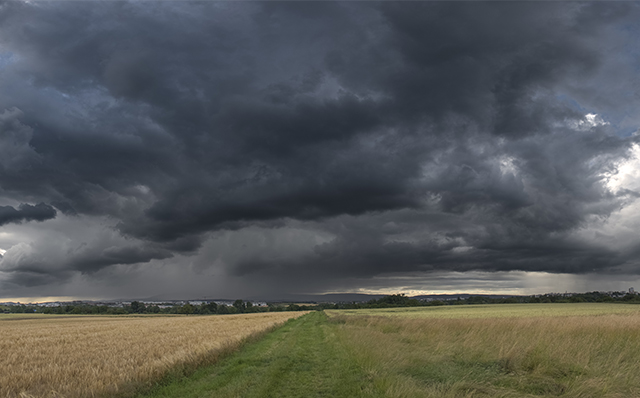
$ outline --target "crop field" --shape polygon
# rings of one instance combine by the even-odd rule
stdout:
[[[482,397],[514,398],[529,397],[614,398],[640,397],[640,306],[627,305],[551,304],[531,304],[522,306],[504,305],[448,307],[386,310],[316,312],[301,317],[218,363],[202,368],[189,378],[153,389],[138,398],[189,398],[212,397],[220,398],[309,397],[471,398]],[[422,312],[439,316],[416,316]]]
[[[268,328],[298,314],[282,313],[225,316],[133,318],[111,317],[0,320],[0,397],[59,397],[124,396],[140,398],[282,398],[305,397],[367,398],[371,397],[408,398],[515,398],[526,397],[613,398],[640,397],[640,306],[619,304],[578,304],[479,305],[313,312],[300,317],[242,347],[231,355],[215,356],[248,334]]]
[[[0,315],[0,397],[93,397],[131,394],[141,387],[148,386],[165,377],[211,363],[222,353],[228,352],[239,345],[244,338],[267,331],[291,318],[299,317],[304,312],[282,312],[218,316],[144,317],[101,317],[85,316],[65,317],[29,315]]]
[[[20,314],[0,314],[0,321],[2,320],[23,319],[38,319],[49,318],[53,316],[51,315],[39,314],[22,314],[18,313]]]

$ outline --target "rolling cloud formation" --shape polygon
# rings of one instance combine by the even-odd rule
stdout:
[[[1,247],[7,251],[0,262],[0,287],[15,294],[73,284],[74,278],[114,283],[135,269],[181,274],[216,274],[215,279],[243,281],[236,291],[276,292],[350,290],[387,276],[413,276],[424,278],[442,272],[530,271],[573,274],[596,273],[639,274],[640,243],[633,233],[640,220],[637,204],[640,186],[632,177],[638,149],[638,43],[640,11],[636,3],[460,2],[26,2],[0,2],[0,203]]]

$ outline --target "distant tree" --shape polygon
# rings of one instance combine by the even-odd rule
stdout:
[[[211,302],[207,304],[206,304],[208,311],[213,314],[217,313],[218,306],[215,302]]]
[[[136,301],[132,301],[130,305],[131,312],[134,313],[144,313],[146,308],[144,304],[140,302]]]
[[[229,312],[229,307],[223,304],[218,306],[217,307],[217,313],[220,314],[228,314]]]
[[[583,297],[579,296],[573,296],[569,298],[569,301],[573,303],[585,302],[586,301]]]
[[[487,302],[487,300],[481,296],[471,296],[466,299],[468,304],[483,304]]]
[[[409,307],[416,307],[421,305],[420,301],[416,299],[409,299],[406,303],[405,305]]]
[[[195,312],[195,308],[192,304],[188,303],[186,303],[181,307],[179,312],[183,314],[188,315],[192,314]]]
[[[238,313],[242,313],[245,311],[246,307],[245,303],[240,299],[234,300],[233,307],[235,307]]]

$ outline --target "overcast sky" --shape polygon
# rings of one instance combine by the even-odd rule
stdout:
[[[0,3],[0,254],[0,298],[51,297],[105,298],[182,297],[257,298],[299,293],[351,292],[416,293],[474,292],[528,294],[555,291],[621,290],[640,285],[640,3],[624,2],[368,2],[8,1]]]

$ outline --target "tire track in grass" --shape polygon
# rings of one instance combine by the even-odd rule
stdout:
[[[155,389],[148,393],[139,397],[169,398],[238,397],[248,398],[329,397],[376,397],[384,395],[351,356],[336,336],[336,325],[328,323],[325,313],[315,312],[290,321],[258,342],[247,345],[240,351],[217,364],[200,370],[190,377]]]

